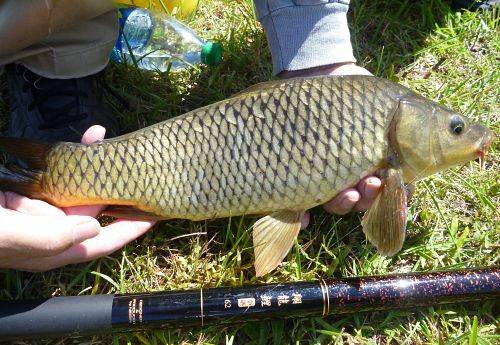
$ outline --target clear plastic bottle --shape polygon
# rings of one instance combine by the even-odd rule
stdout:
[[[190,28],[164,13],[135,7],[119,8],[121,30],[112,55],[113,60],[121,63],[125,60],[131,63],[136,62],[138,67],[145,70],[166,71],[171,63],[170,70],[176,70],[200,63],[216,66],[220,63],[222,55],[222,49],[220,45],[213,42],[201,40]]]

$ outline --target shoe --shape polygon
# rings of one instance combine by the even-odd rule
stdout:
[[[49,79],[36,74],[19,64],[12,64],[6,67],[7,87],[11,116],[7,131],[8,136],[20,137],[52,142],[61,141],[80,142],[83,133],[92,125],[99,124],[106,128],[107,137],[116,136],[119,132],[119,126],[116,117],[112,115],[111,107],[104,100],[103,92],[99,92],[99,74],[79,78],[67,79]]]
[[[452,5],[453,8],[458,9],[465,9],[473,11],[476,10],[491,10],[496,6],[500,6],[500,0],[487,0],[483,1],[469,0],[453,0]]]

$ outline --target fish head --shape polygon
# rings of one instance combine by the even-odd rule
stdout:
[[[478,158],[483,161],[492,140],[492,134],[488,128],[436,103],[423,98],[405,99],[400,101],[390,131],[390,135],[397,162],[403,173],[404,181],[409,182],[420,179],[453,166],[465,163]]]

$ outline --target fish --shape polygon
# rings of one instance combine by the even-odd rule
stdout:
[[[163,220],[181,218],[195,221],[243,215],[261,215],[253,226],[254,264],[257,277],[269,273],[281,263],[293,245],[301,227],[301,220],[306,210],[322,204],[336,196],[340,191],[356,185],[363,177],[374,175],[381,177],[382,186],[372,205],[362,218],[362,227],[367,238],[382,255],[391,256],[400,251],[404,241],[408,216],[406,186],[441,170],[485,156],[493,140],[489,129],[397,83],[373,76],[323,76],[273,81],[257,84],[229,98],[127,134],[88,145],[65,142],[49,143],[9,137],[0,137],[0,149],[25,161],[29,168],[14,166],[0,168],[0,190],[8,190],[61,207],[100,204],[109,205],[104,214],[120,217]]]

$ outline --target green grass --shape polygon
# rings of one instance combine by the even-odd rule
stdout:
[[[296,246],[277,270],[261,279],[254,276],[251,232],[252,218],[236,218],[193,223],[181,220],[164,222],[138,240],[108,257],[85,264],[70,266],[44,273],[34,274],[0,269],[0,299],[33,298],[54,295],[71,295],[180,289],[199,287],[234,286],[264,282],[282,282],[323,278],[499,265],[500,223],[498,210],[500,174],[499,145],[495,140],[483,172],[476,161],[420,181],[411,204],[407,239],[401,252],[390,258],[380,256],[366,240],[360,228],[360,213],[339,217],[328,215],[320,209],[313,210],[311,226],[300,234]],[[500,131],[500,30],[498,13],[451,12],[447,3],[439,0],[408,1],[386,0],[362,1],[351,1],[350,22],[355,52],[359,63],[378,75],[397,81],[490,127],[498,138]],[[107,336],[41,341],[47,344],[66,344],[82,342],[90,344],[262,344],[270,343],[359,344],[496,344],[500,341],[498,309],[490,301],[452,306],[418,308],[410,311],[395,311],[315,318],[145,332]],[[255,20],[251,0],[225,1],[205,0],[189,24],[203,36],[219,41],[224,47],[224,62],[216,68],[199,67],[178,73],[160,74],[139,71],[129,66],[112,65],[108,70],[108,79],[112,86],[130,101],[131,107],[119,118],[125,132],[157,122],[227,97],[253,84],[272,78],[270,56],[262,29]],[[0,103],[0,111],[5,114],[7,109]]]

